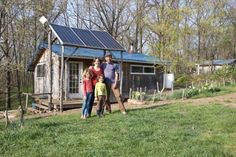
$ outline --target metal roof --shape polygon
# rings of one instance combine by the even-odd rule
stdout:
[[[224,60],[219,60],[205,61],[199,64],[203,66],[205,65],[205,66],[209,65],[213,65],[211,64],[216,65],[224,65],[235,64],[236,63],[236,59],[228,59]]]
[[[104,56],[104,50],[93,49],[85,48],[81,48],[70,46],[65,46],[64,51],[64,57],[88,59],[98,58],[102,59]],[[122,52],[123,54],[123,61],[126,62],[135,63],[150,64],[154,64],[154,65],[159,64],[166,65],[171,63],[167,61],[162,61],[159,59],[153,56],[151,56],[141,53],[134,53]],[[38,49],[34,54],[34,55],[30,60],[28,65],[28,69],[31,71],[35,70],[34,69],[35,64],[36,65],[44,50],[48,48],[48,44],[46,43],[41,43],[38,48]],[[57,55],[60,56],[61,56],[62,48],[61,50],[61,45],[57,44],[53,44],[52,47],[52,52]],[[121,51],[110,51],[112,54],[114,60],[117,61],[121,61]]]
[[[77,58],[86,58],[90,59],[95,58],[103,58],[104,56],[104,51],[102,50],[93,49],[85,48],[80,48],[69,46],[65,46],[64,57]],[[151,56],[141,53],[133,53],[123,52],[123,61],[128,62],[144,63],[151,64],[163,64],[168,62],[163,62],[159,59],[153,56]],[[53,44],[52,47],[52,52],[60,56],[61,56],[61,46],[57,44]],[[112,54],[114,60],[121,61],[121,51],[110,51]],[[47,48],[47,44],[41,44],[40,48]]]
[[[78,47],[96,49],[107,50],[111,50],[126,51],[110,34],[104,31],[100,31],[84,29],[73,28],[59,25],[54,24],[50,24],[49,26],[54,34],[58,39],[61,45],[68,46],[74,46]]]

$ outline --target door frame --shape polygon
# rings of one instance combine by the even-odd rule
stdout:
[[[69,61],[66,63],[67,67],[66,69],[67,73],[66,71],[67,77],[67,88],[68,98],[71,99],[76,99],[83,98],[83,92],[82,94],[83,89],[82,91],[83,87],[82,88],[83,84],[83,80],[82,76],[83,70],[83,62],[79,61]],[[72,63],[76,63],[79,64],[78,74],[79,76],[78,75],[79,79],[79,93],[70,93],[70,75],[69,77],[70,73],[70,66],[68,66]]]

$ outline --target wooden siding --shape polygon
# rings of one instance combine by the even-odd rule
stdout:
[[[133,74],[130,73],[130,66],[133,65],[139,65],[154,66],[150,64],[131,63],[124,63],[123,66],[123,84],[122,88],[125,93],[129,92],[130,88],[132,88],[132,90],[137,90],[135,89],[140,88],[144,89],[146,86],[147,91],[152,91],[156,89],[157,89],[157,81],[159,84],[159,88],[162,88],[163,82],[163,73],[161,68],[155,68],[155,75],[151,75]]]

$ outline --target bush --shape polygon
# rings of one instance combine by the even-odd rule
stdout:
[[[190,75],[181,75],[181,76],[176,78],[175,82],[175,86],[178,87],[185,87],[191,84],[192,78]]]
[[[191,89],[190,89],[187,91],[185,96],[187,97],[185,98],[190,98],[199,94],[199,89],[195,88]]]
[[[177,90],[173,92],[173,94],[167,96],[167,99],[181,99],[182,97],[182,91],[181,90]]]

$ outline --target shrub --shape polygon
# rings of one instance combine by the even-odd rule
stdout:
[[[176,78],[175,82],[175,86],[178,87],[187,87],[185,86],[191,84],[192,77],[189,75],[181,75],[181,76]]]
[[[182,91],[181,90],[177,90],[173,92],[173,94],[167,96],[167,99],[181,99],[182,97]]]
[[[199,89],[195,88],[194,88],[187,90],[185,97],[186,95],[186,98],[190,98],[199,94]]]

